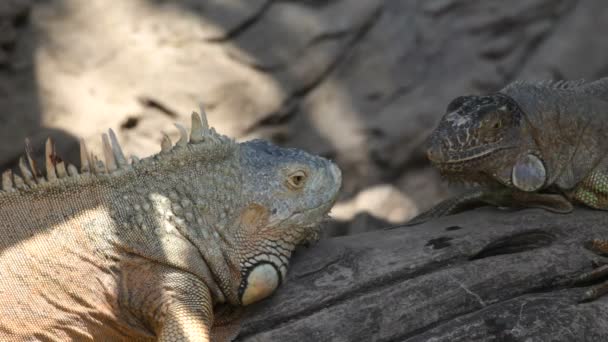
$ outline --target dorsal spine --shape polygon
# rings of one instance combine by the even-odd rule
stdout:
[[[63,178],[76,179],[86,175],[110,175],[114,173],[132,170],[134,164],[140,163],[140,159],[134,156],[130,162],[125,157],[114,131],[110,129],[107,134],[102,134],[103,160],[99,159],[88,151],[84,140],[80,139],[80,158],[81,166],[80,171],[71,164],[66,164],[56,154],[55,147],[51,138],[47,139],[45,146],[45,174],[39,172],[32,157],[30,143],[26,138],[26,158],[20,157],[18,166],[21,175],[15,174],[10,170],[3,172],[0,193],[6,193],[37,188],[42,184],[50,184],[59,183]],[[161,152],[144,159],[144,161],[158,158],[170,152],[175,148],[183,148],[190,144],[208,143],[215,144],[234,144],[231,139],[215,132],[214,128],[209,128],[204,110],[201,107],[201,114],[193,112],[191,116],[191,129],[189,137],[187,131],[181,124],[175,124],[181,136],[175,146],[165,134],[161,144]]]

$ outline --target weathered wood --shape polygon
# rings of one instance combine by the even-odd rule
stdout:
[[[593,263],[603,259],[585,248],[585,242],[595,238],[608,237],[608,212],[579,209],[568,215],[553,214],[539,210],[505,211],[485,208],[419,225],[326,240],[296,256],[286,282],[273,297],[250,309],[238,341],[608,341],[608,297],[588,303],[577,302],[587,288],[572,286],[573,279],[582,273],[593,269]]]

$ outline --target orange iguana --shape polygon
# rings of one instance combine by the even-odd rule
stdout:
[[[205,117],[193,112],[191,134],[178,124],[181,138],[174,146],[167,136],[162,140],[160,153],[144,159],[127,161],[112,131],[103,135],[104,163],[91,155],[81,142],[81,169],[66,164],[57,157],[49,139],[46,146],[46,175],[39,174],[29,154],[19,162],[20,175],[9,171],[3,173],[0,203],[0,341],[64,341],[69,340],[130,341],[191,341],[228,340],[234,337],[234,325],[217,317],[232,316],[232,308],[253,303],[270,295],[285,278],[290,257],[297,245],[314,241],[318,234],[318,224],[326,217],[336,198],[341,184],[341,171],[330,161],[298,150],[281,148],[260,140],[238,143],[209,129]]]

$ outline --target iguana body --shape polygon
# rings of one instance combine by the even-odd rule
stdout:
[[[457,198],[448,200],[420,217],[415,221],[450,214],[485,203],[503,206],[522,207],[540,207],[559,212],[568,212],[572,210],[572,203],[580,203],[596,209],[608,210],[608,78],[589,83],[580,81],[566,82],[512,83],[495,94],[484,96],[465,96],[457,98],[449,104],[447,111],[429,140],[428,157],[447,179],[481,184],[483,186]]]
[[[229,307],[246,305],[268,296],[284,279],[291,253],[297,245],[317,239],[317,227],[335,201],[341,182],[340,171],[332,162],[297,150],[280,148],[262,141],[237,143],[210,130],[197,114],[193,114],[191,137],[180,125],[181,139],[174,147],[166,136],[160,154],[127,164],[112,132],[104,138],[105,165],[89,155],[82,143],[81,171],[68,167],[56,157],[51,143],[47,141],[46,178],[36,173],[35,166],[20,162],[21,177],[8,172],[3,173],[4,192],[0,192],[0,341],[77,340],[119,341],[123,340],[206,341],[214,334],[214,341],[232,338],[211,327],[219,323],[214,315]]]

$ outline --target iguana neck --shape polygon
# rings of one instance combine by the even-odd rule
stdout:
[[[121,222],[124,227],[116,227],[118,235],[123,229],[133,232],[122,240],[122,247],[141,256],[179,268],[199,276],[208,284],[216,300],[223,303],[224,299],[233,304],[238,304],[234,279],[238,275],[236,255],[231,255],[235,250],[232,228],[237,219],[233,216],[241,206],[240,171],[238,152],[238,146],[234,145],[231,149],[220,153],[209,151],[174,150],[165,155],[134,165],[132,173],[133,178],[122,187],[115,188],[114,200],[110,201],[113,207],[114,222]]]
[[[500,91],[516,101],[524,115],[526,133],[521,136],[531,136],[534,145],[528,148],[538,150],[547,170],[547,184],[557,184],[562,188],[567,189],[572,187],[586,177],[592,168],[603,155],[601,151],[605,143],[597,140],[602,134],[607,118],[608,103],[577,88],[558,88],[541,84],[527,83],[518,83],[507,87]]]

